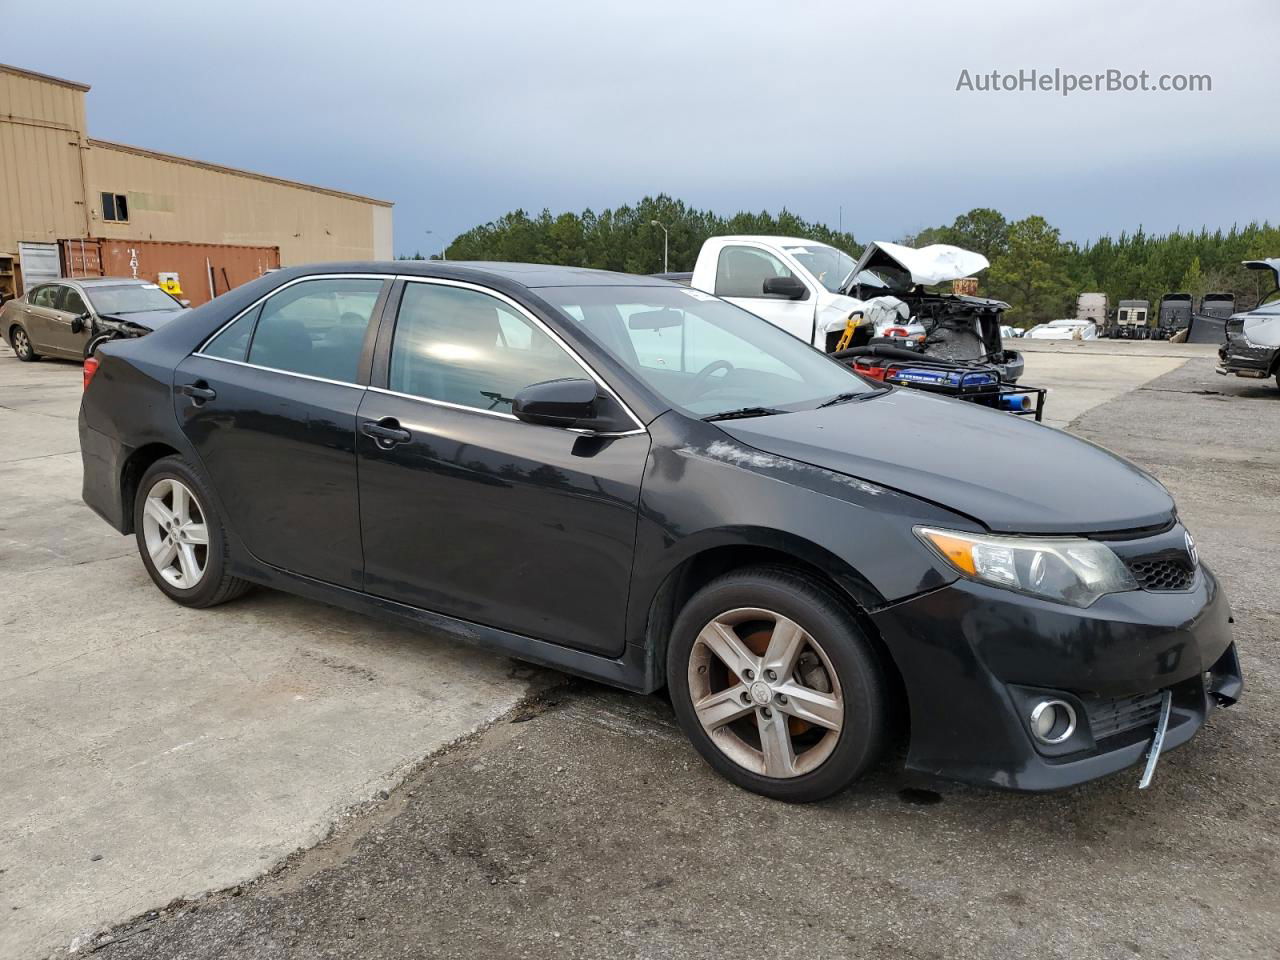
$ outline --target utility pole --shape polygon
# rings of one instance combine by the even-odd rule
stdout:
[[[669,247],[669,235],[667,227],[656,219],[651,221],[651,225],[656,226],[662,229],[664,234],[664,245],[663,256],[664,260],[663,269],[664,273],[669,272],[669,261],[668,257]]]

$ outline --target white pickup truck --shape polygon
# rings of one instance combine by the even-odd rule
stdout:
[[[885,242],[870,243],[858,261],[834,247],[813,240],[773,236],[716,236],[702,245],[692,274],[667,275],[743,307],[825,352],[834,352],[852,317],[857,327],[852,345],[862,345],[874,337],[912,345],[927,354],[958,360],[988,360],[1000,368],[1005,381],[1016,382],[1024,366],[1020,355],[1003,347],[1000,330],[1005,302],[981,298],[929,292],[924,288],[977,273],[990,265],[984,256],[949,245],[934,245],[917,249]]]

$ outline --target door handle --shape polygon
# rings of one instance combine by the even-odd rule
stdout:
[[[188,397],[192,400],[193,404],[198,405],[216,398],[216,391],[209,387],[207,383],[203,381],[197,381],[196,383],[183,386],[179,388],[179,392],[183,395]]]
[[[411,433],[400,426],[399,421],[392,417],[385,417],[376,422],[364,421],[361,425],[361,432],[375,440],[381,448],[388,449],[398,444],[408,443],[411,439]]]

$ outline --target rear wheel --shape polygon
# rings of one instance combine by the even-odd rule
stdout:
[[[190,466],[178,456],[160,459],[148,469],[141,480],[135,500],[134,529],[140,555],[153,581],[171,600],[190,607],[210,607],[238,597],[250,587],[249,582],[229,575],[226,571],[228,550],[225,529],[200,478]]]
[[[28,334],[23,327],[15,325],[10,333],[11,344],[19,360],[26,362],[31,362],[36,360],[40,357],[35,351]]]
[[[770,568],[753,568],[727,574],[704,587],[686,605],[674,626],[668,657],[668,683],[678,720],[703,758],[727,779],[754,792],[793,803],[821,800],[847,787],[873,764],[883,746],[886,728],[884,682],[874,651],[841,601],[824,585],[792,571]]]

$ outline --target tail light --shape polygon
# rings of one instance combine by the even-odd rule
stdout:
[[[87,390],[99,366],[99,360],[95,357],[91,356],[84,361],[83,374],[83,388]]]

